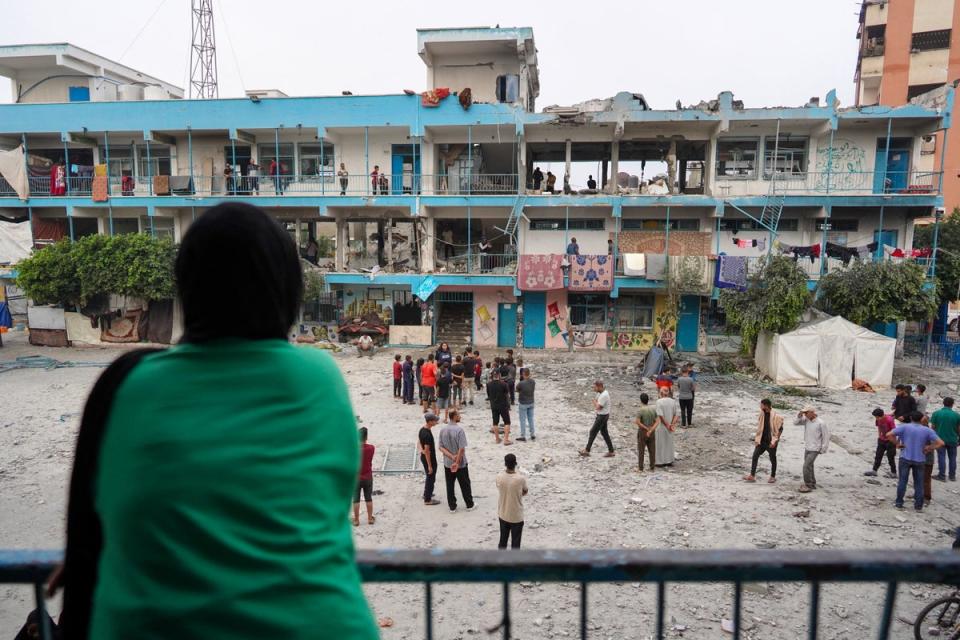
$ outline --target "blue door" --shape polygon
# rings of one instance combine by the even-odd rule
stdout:
[[[498,309],[498,338],[497,343],[499,348],[508,348],[516,347],[516,322],[517,318],[516,305],[511,303],[500,303]]]
[[[523,347],[528,348],[545,348],[546,301],[546,294],[542,292],[530,292],[523,295]]]
[[[421,158],[419,145],[392,145],[392,158],[390,194],[397,195],[419,193],[420,167]]]
[[[68,88],[68,98],[70,102],[82,102],[90,101],[90,92],[89,87],[81,86],[72,86]]]
[[[895,247],[897,246],[898,234],[897,230],[883,229],[883,230],[874,230],[874,242],[877,242],[879,246],[876,255],[883,256],[882,248],[884,244]]]
[[[888,151],[885,139],[878,139],[874,173],[874,193],[898,193],[906,190],[909,183],[910,159],[910,141],[903,139],[891,139]]]
[[[700,297],[696,295],[683,295],[681,298],[680,309],[677,328],[677,340],[676,347],[678,351],[697,351],[698,343],[700,308]]]

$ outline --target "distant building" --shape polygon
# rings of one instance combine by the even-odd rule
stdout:
[[[181,89],[65,44],[0,48],[0,74],[12,76],[20,104],[0,105],[0,151],[26,144],[30,181],[27,200],[0,178],[0,217],[30,219],[35,244],[92,234],[151,233],[179,240],[194,219],[216,203],[234,199],[257,202],[284,224],[311,262],[319,263],[326,293],[308,311],[308,320],[348,326],[352,319],[377,314],[393,341],[424,344],[444,340],[454,346],[644,350],[664,335],[682,352],[728,344],[715,287],[718,264],[725,283],[756,267],[772,252],[788,251],[808,274],[812,287],[826,271],[843,268],[852,259],[881,259],[912,246],[914,222],[943,204],[939,169],[924,163],[929,137],[949,127],[954,91],[943,90],[937,100],[888,108],[840,108],[834,93],[795,107],[744,106],[728,91],[692,106],[656,109],[635,91],[534,111],[541,86],[532,28],[496,28],[418,30],[418,52],[426,66],[426,86],[391,95],[288,97],[276,90],[253,91],[234,99],[126,101],[123,86],[180,99]],[[683,296],[677,327],[660,327],[657,318],[667,302],[664,255],[701,278],[700,290]],[[563,256],[575,237],[584,264],[561,272],[550,256]],[[66,189],[51,189],[50,176],[62,159],[68,171]],[[596,188],[570,183],[574,164],[593,176]],[[645,162],[666,166],[666,173],[638,179]]]

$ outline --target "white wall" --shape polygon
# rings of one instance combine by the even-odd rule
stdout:
[[[453,91],[459,91],[465,88],[470,88],[474,101],[485,102],[496,102],[496,77],[505,74],[520,74],[522,65],[515,55],[503,54],[480,54],[464,56],[435,56],[432,66],[432,79],[434,88],[446,87]],[[519,102],[526,94],[526,88],[521,78]],[[431,76],[428,71],[428,81]]]
[[[933,50],[919,51],[910,55],[910,62],[908,84],[912,86],[920,85],[946,83],[948,79],[948,65],[950,53],[950,49],[937,49]]]
[[[579,246],[581,254],[606,254],[608,249],[608,240],[612,238],[617,222],[612,218],[610,209],[606,207],[600,208],[570,207],[569,220],[592,218],[604,219],[604,231],[575,230],[539,231],[530,231],[528,220],[522,220],[520,228],[520,251],[524,254],[565,254],[567,244],[575,237]],[[528,207],[525,212],[527,217],[532,220],[541,219],[566,219],[566,209],[562,207],[532,209]]]
[[[954,0],[920,0],[915,3],[912,29],[913,33],[947,29],[951,29],[954,9]]]

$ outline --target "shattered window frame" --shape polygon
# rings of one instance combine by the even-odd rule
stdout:
[[[806,175],[809,152],[809,137],[799,137],[786,139],[782,138],[777,142],[776,136],[766,136],[764,140],[764,153],[763,180],[770,180],[772,176],[770,169],[774,153],[789,162],[790,171],[778,171],[779,175],[798,176]],[[789,148],[789,145],[802,144],[802,148]],[[787,149],[783,145],[788,145]]]
[[[570,293],[568,299],[568,307],[570,311],[570,324],[580,327],[586,327],[590,329],[605,330],[608,299],[606,295],[594,294],[576,294]]]
[[[715,174],[717,178],[728,180],[755,180],[757,176],[757,167],[761,138],[757,137],[730,137],[717,139],[717,154],[715,166]],[[727,163],[749,163],[748,173],[727,174]],[[742,159],[735,159],[734,151],[740,152]],[[752,160],[748,160],[744,156],[752,153]],[[736,168],[737,172],[743,168]],[[752,149],[748,148],[752,143]]]
[[[630,329],[649,330],[653,329],[655,305],[655,294],[623,294],[616,300],[614,312],[614,328],[618,330]]]

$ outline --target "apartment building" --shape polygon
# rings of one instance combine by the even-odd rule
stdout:
[[[70,93],[0,106],[0,150],[23,148],[29,175],[29,194],[0,179],[0,217],[29,221],[37,246],[67,236],[144,232],[179,239],[194,219],[215,204],[232,199],[256,202],[284,223],[323,280],[326,293],[306,312],[305,323],[332,333],[358,317],[383,326],[390,343],[427,344],[446,340],[454,346],[644,350],[663,336],[683,352],[717,348],[726,343],[717,287],[732,286],[772,252],[785,252],[800,260],[813,287],[822,274],[858,259],[881,259],[912,246],[913,223],[943,205],[940,170],[923,165],[927,137],[949,129],[954,90],[945,86],[921,104],[840,108],[833,92],[794,108],[745,106],[728,91],[695,105],[656,110],[639,93],[621,92],[608,99],[535,110],[540,83],[532,28],[496,28],[418,30],[418,52],[426,67],[426,88],[376,96],[287,97],[278,91],[257,91],[243,98],[210,100],[150,99],[69,101]],[[16,77],[20,69],[48,73],[19,48],[0,48],[0,72]],[[659,326],[669,287],[686,282],[676,326]],[[51,168],[63,162],[66,185],[51,185]],[[566,255],[576,239],[579,258]]]
[[[900,106],[913,101],[924,102],[924,94],[960,79],[960,43],[953,37],[960,25],[960,3],[955,0],[862,0],[857,35],[859,46],[855,76],[857,106],[878,105]],[[924,136],[920,157],[914,160],[919,170],[943,171],[944,179],[943,189],[945,205],[949,212],[960,205],[960,129],[948,134],[945,145],[941,135]]]

